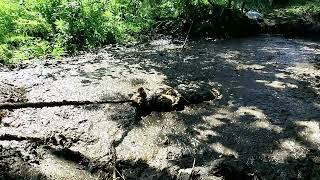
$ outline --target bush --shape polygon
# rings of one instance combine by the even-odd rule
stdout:
[[[100,47],[110,43],[132,41],[140,40],[144,36],[149,35],[150,29],[158,25],[160,21],[171,21],[175,24],[181,24],[192,19],[201,22],[205,22],[209,11],[212,7],[207,0],[119,0],[19,0],[0,0],[0,62],[12,63],[33,58],[43,58],[50,54],[54,57],[58,58],[66,54],[74,53],[80,50],[88,50]],[[209,0],[220,6],[226,6],[229,0]],[[243,1],[254,2],[267,0],[233,0],[235,5]]]
[[[121,22],[112,14],[108,13],[109,4],[104,1],[90,0],[77,0],[73,1],[67,0],[28,0],[20,5],[18,1],[0,0],[0,15],[0,58],[2,62],[15,62],[32,58],[44,56],[50,53],[55,57],[59,57],[67,53],[72,53],[82,49],[90,49],[102,46],[106,44],[115,42],[117,40],[123,40],[125,35],[125,30],[121,29],[127,26]]]

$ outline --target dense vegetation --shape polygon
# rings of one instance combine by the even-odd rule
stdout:
[[[222,34],[229,29],[223,28],[230,18],[221,18],[221,13],[226,7],[231,11],[222,16],[230,16],[230,12],[236,12],[237,16],[246,9],[258,9],[261,11],[267,11],[274,7],[283,7],[288,5],[293,6],[299,4],[306,4],[310,1],[296,0],[258,0],[0,0],[0,63],[14,63],[19,61],[50,56],[58,58],[64,55],[82,50],[93,49],[107,44],[116,42],[139,41],[144,40],[151,36],[159,26],[172,32],[184,32],[194,22],[198,22],[194,26],[204,30],[206,26],[211,26],[210,30]],[[237,19],[234,19],[230,24],[234,24]],[[213,29],[212,22],[216,23]],[[313,0],[312,3],[319,1]]]

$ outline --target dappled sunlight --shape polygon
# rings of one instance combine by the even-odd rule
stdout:
[[[184,149],[177,145],[171,145],[171,146],[160,148],[162,149],[158,149],[158,150],[155,154],[154,158],[149,160],[148,163],[153,167],[161,170],[166,168],[169,166],[173,166],[174,164],[174,160],[176,160],[180,159],[184,151]]]
[[[283,128],[277,125],[272,124],[269,120],[269,119],[263,111],[256,107],[252,106],[250,107],[239,107],[237,111],[235,113],[237,118],[243,123],[248,124],[248,126],[249,126],[255,129],[263,129],[275,132],[276,133],[281,133],[283,130]],[[253,119],[250,117],[253,116]]]
[[[28,90],[27,95],[30,101],[43,99],[49,101],[55,98],[77,99],[86,98],[92,100],[129,98],[141,85],[149,95],[162,92],[164,89],[173,88],[179,92],[185,91],[182,98],[195,100],[186,104],[184,109],[165,112],[152,112],[146,116],[137,116],[135,109],[128,104],[87,106],[83,107],[68,107],[16,110],[1,120],[6,127],[1,128],[4,133],[14,132],[19,135],[52,136],[63,135],[68,139],[76,139],[75,143],[70,140],[70,148],[100,162],[110,162],[110,147],[112,142],[116,142],[117,157],[119,162],[126,161],[130,163],[142,161],[144,166],[150,166],[152,171],[168,169],[174,172],[184,168],[192,168],[193,160],[196,159],[195,167],[206,167],[218,160],[225,162],[232,160],[236,161],[255,171],[266,173],[274,173],[274,169],[281,171],[289,159],[296,160],[306,157],[311,147],[320,147],[319,126],[320,106],[315,89],[299,76],[306,72],[313,73],[310,77],[315,79],[316,72],[304,58],[312,55],[299,51],[300,47],[295,41],[276,37],[257,37],[259,38],[240,39],[216,43],[204,41],[191,41],[183,50],[166,40],[132,47],[111,47],[101,51],[92,57],[82,56],[68,60],[63,64],[52,65],[38,72],[39,68],[29,68],[2,76],[1,81],[26,85]],[[208,91],[217,90],[220,95],[212,99],[202,99]],[[299,52],[303,56],[300,60]],[[33,83],[39,83],[36,87]]]
[[[162,128],[157,126],[149,126],[148,128],[140,127],[135,128],[130,131],[127,136],[129,138],[124,138],[124,139],[121,144],[117,147],[118,156],[122,158],[123,159],[128,159],[133,160],[142,159],[146,161],[149,161],[156,155],[157,151],[157,140],[159,135],[160,135]]]
[[[267,118],[265,114],[264,114],[262,110],[261,110],[256,107],[252,106],[250,107],[239,107],[237,111],[236,112],[238,116],[248,115],[249,114],[255,116],[255,118],[260,119],[265,119]]]
[[[297,141],[293,139],[283,139],[278,142],[278,148],[280,149],[275,150],[270,154],[266,154],[266,156],[268,156],[274,161],[278,163],[283,163],[288,159],[290,158],[297,159],[305,157],[308,151],[308,149],[300,143]]]
[[[150,45],[155,46],[160,46],[171,45],[172,44],[171,41],[172,43],[171,39],[167,39],[169,38],[165,39],[157,39],[150,42]]]
[[[198,127],[194,128],[194,130],[196,130],[199,134],[195,137],[198,139],[202,141],[206,141],[210,140],[207,138],[211,137],[209,138],[213,137],[217,137],[221,136],[220,134],[214,131],[209,129],[207,130],[203,129],[203,127],[201,128],[196,128]]]
[[[229,123],[233,121],[234,121],[234,114],[229,110],[225,108],[221,108],[217,110],[217,112],[212,115],[208,116],[204,116],[203,119],[210,127],[217,127],[227,124],[225,123]]]
[[[285,79],[289,78],[289,75],[284,73],[277,73],[276,72],[275,77],[281,79]]]
[[[287,67],[287,70],[292,72],[296,74],[297,75],[308,74],[312,76],[319,75],[320,75],[320,70],[315,68],[312,64],[308,63],[299,63],[295,64],[295,66]]]
[[[70,162],[66,161],[63,159],[57,159],[55,156],[51,155],[46,155],[46,159],[40,164],[38,168],[40,172],[44,174],[48,177],[50,177],[54,179],[63,179],[76,180],[80,178],[81,179],[96,179],[99,177],[96,175],[94,175],[84,169],[79,168],[79,165],[74,162]]]
[[[317,47],[317,44],[313,43],[315,44],[309,44],[308,46],[304,46],[300,49],[304,51],[310,51],[316,53],[316,54],[320,54],[320,52],[319,48],[315,48]]]
[[[295,123],[298,128],[298,132],[297,133],[303,140],[318,148],[320,147],[320,122],[315,120],[311,120],[309,121],[296,121]]]
[[[273,62],[276,62],[284,64],[288,64],[292,65],[298,63],[304,62],[304,61],[308,60],[309,56],[311,55],[318,54],[320,51],[316,47],[310,48],[306,48],[306,46],[305,45],[301,45],[298,40],[286,39],[288,40],[281,42],[283,43],[278,43],[266,44],[265,46],[257,48],[260,50],[260,51],[273,54],[275,55],[272,59]]]
[[[294,84],[284,82],[275,80],[275,81],[260,80],[256,80],[257,83],[261,83],[265,85],[266,86],[267,86],[277,89],[293,88],[298,88],[298,86]]]
[[[285,128],[279,127],[281,126],[274,125],[268,121],[266,120],[258,120],[254,122],[250,125],[254,127],[254,128],[258,128],[259,130],[259,128],[268,130],[273,131],[277,133],[282,133],[284,129]]]
[[[267,46],[269,47],[264,47],[260,48],[260,50],[272,53],[278,53],[284,51],[290,50],[293,48],[287,47],[275,47]]]
[[[262,70],[267,67],[265,67],[265,66],[257,64],[252,64],[250,65],[244,64],[240,66],[239,65],[238,69],[245,70],[255,70],[253,71]]]
[[[237,63],[235,62],[239,63],[240,62],[235,60],[239,60],[241,53],[238,51],[234,51],[230,50],[226,52],[219,52],[214,55],[217,57],[219,57],[225,59],[230,62]]]
[[[266,67],[265,65],[257,64],[251,64],[247,63],[242,59],[239,58],[241,57],[233,56],[231,57],[235,57],[238,59],[231,59],[228,57],[227,56],[226,62],[230,63],[232,65],[238,70],[251,70],[257,72],[261,72],[268,73],[267,71],[263,71]]]
[[[239,156],[239,154],[235,151],[229,148],[224,146],[223,144],[219,143],[212,143],[214,144],[210,144],[210,148],[219,154],[227,156],[233,155],[236,158],[240,157]]]
[[[187,62],[192,63],[193,60],[199,59],[199,57],[193,56],[188,56],[184,58],[183,61],[183,62]]]

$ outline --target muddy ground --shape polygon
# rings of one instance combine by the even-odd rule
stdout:
[[[0,79],[1,102],[81,100],[129,99],[139,86],[143,86],[149,94],[170,87],[176,89],[196,87],[202,89],[214,88],[220,90],[221,98],[187,106],[182,111],[154,112],[144,117],[137,117],[134,107],[129,104],[51,107],[38,109],[31,108],[8,111],[1,111],[0,140],[0,175],[2,179],[111,179],[115,165],[117,179],[320,179],[320,43],[311,40],[295,39],[287,39],[275,36],[259,36],[259,37],[228,40],[223,41],[201,40],[190,42],[184,50],[180,44],[173,44],[167,39],[158,40],[148,44],[132,46],[112,46],[102,49],[98,52],[63,59],[59,61],[53,60],[38,61],[22,64],[12,71],[1,66]]]

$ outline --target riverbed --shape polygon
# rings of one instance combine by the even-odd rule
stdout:
[[[125,46],[119,45],[110,45],[96,52],[55,60],[34,60],[20,65],[14,69],[1,68],[0,77],[1,91],[8,87],[23,89],[23,101],[33,102],[70,100],[75,101],[123,100],[128,99],[142,86],[150,94],[165,88],[200,87],[217,89],[222,94],[220,98],[196,104],[190,104],[180,111],[162,112],[153,112],[149,115],[137,119],[135,108],[128,104],[112,104],[81,106],[68,106],[44,108],[30,108],[7,111],[0,124],[0,137],[25,137],[23,138],[1,138],[0,143],[0,175],[13,178],[68,179],[104,179],[112,176],[114,165],[119,179],[184,179],[192,178],[215,179],[255,179],[320,178],[320,42],[303,39],[290,39],[279,36],[262,35],[255,37],[226,40],[205,39],[190,41],[185,47],[166,38],[153,41],[147,44]]]

